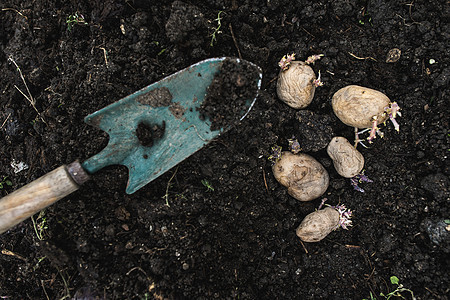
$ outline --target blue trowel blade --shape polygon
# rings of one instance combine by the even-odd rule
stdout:
[[[202,61],[148,86],[86,117],[85,122],[101,129],[110,135],[108,145],[99,153],[85,161],[82,165],[87,172],[94,173],[105,166],[118,164],[125,165],[129,171],[129,178],[126,193],[131,194],[158,177],[200,149],[209,142],[223,132],[225,128],[217,130],[211,130],[211,121],[200,116],[199,108],[204,101],[208,88],[213,81],[215,75],[219,73],[226,58],[214,58]],[[162,132],[162,136],[155,139],[151,145],[143,145],[142,140],[138,139],[137,129],[140,124],[144,124],[149,128],[155,128]],[[248,99],[247,109],[242,112],[241,119],[246,116],[256,101],[256,94],[254,99]],[[256,78],[254,83],[258,91],[261,84],[262,74],[259,68],[255,66],[259,74]],[[241,60],[234,59],[236,63],[245,63]]]

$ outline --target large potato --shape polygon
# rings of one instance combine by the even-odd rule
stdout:
[[[347,139],[343,137],[334,137],[329,144],[327,148],[327,152],[333,161],[336,171],[342,176],[348,178],[352,178],[360,173],[364,166],[364,158],[362,154],[353,146],[349,143]]]
[[[320,241],[339,226],[340,217],[339,212],[335,209],[331,207],[327,207],[325,208],[314,212],[307,215],[296,230],[296,234],[302,241],[307,242],[316,242]]]
[[[368,128],[372,127],[373,117],[376,116],[378,124],[382,123],[389,117],[385,113],[385,107],[389,107],[390,99],[384,94],[375,90],[355,85],[349,85],[337,91],[332,98],[332,106],[335,114],[343,123],[349,126],[360,128]]]
[[[300,201],[308,201],[313,200],[321,196],[326,190],[329,184],[329,175],[323,166],[316,160],[312,157],[304,153],[294,154],[288,151],[282,152],[282,154],[280,159],[272,166],[273,173],[277,181],[287,188],[290,195]]]
[[[281,100],[294,109],[299,109],[307,107],[312,101],[314,96],[315,90],[314,80],[316,80],[315,74],[312,68],[304,62],[300,61],[291,61],[288,69],[280,71],[277,83],[277,95]]]

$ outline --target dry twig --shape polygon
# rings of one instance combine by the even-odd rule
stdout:
[[[24,77],[20,68],[12,57],[9,57],[8,60],[12,62],[15,66],[17,70],[19,73],[21,79],[25,86],[28,95],[27,95],[15,85],[14,86],[30,103],[42,121],[47,125],[48,125],[43,118],[40,113],[37,109],[35,105],[36,105],[36,103],[29,89]]]
[[[108,54],[106,49],[103,47],[99,47],[99,49],[103,50],[104,58],[106,66],[108,66],[107,54]]]
[[[13,8],[2,8],[2,11],[13,11],[15,12],[26,19],[27,20],[28,20],[26,16],[24,15],[19,11]]]
[[[50,300],[50,299],[45,288],[44,284],[44,280],[41,280],[41,285],[43,289],[45,296],[46,294],[46,299],[49,300]]]
[[[237,41],[235,36],[233,30],[231,23],[230,22],[229,27],[231,34],[233,40],[236,48],[237,48],[239,58],[242,59],[242,57]]]
[[[265,174],[265,172],[263,169],[263,176],[265,187],[267,192],[269,193],[268,187]]]
[[[308,251],[303,242],[300,240],[301,245],[302,245],[304,250],[307,255],[308,253]]]
[[[1,252],[2,254],[15,257],[21,260],[26,261],[26,258],[23,257],[11,251],[6,249],[2,249]]]
[[[168,194],[171,182],[175,176],[178,170],[178,166],[169,180],[166,187],[166,192],[164,196],[163,197],[164,200],[165,198],[166,206],[170,207],[169,202],[169,196]]]
[[[141,271],[144,275],[145,273],[145,275],[148,279],[150,277],[147,274],[142,268],[138,267],[133,267],[133,268],[129,270],[126,274],[128,277],[133,271],[137,270]]]
[[[3,123],[0,127],[0,129],[2,129],[11,115],[11,113],[9,113],[7,117]]]
[[[349,55],[357,59],[362,60],[370,59],[377,62],[377,61],[375,58],[371,57],[359,57],[350,52],[348,52]]]

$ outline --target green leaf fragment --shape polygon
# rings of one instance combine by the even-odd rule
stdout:
[[[398,277],[394,276],[391,276],[390,279],[391,283],[397,285],[399,284],[399,280]]]

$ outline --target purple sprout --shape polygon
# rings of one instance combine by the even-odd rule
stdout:
[[[350,179],[351,183],[351,184],[355,190],[360,192],[363,193],[365,192],[365,190],[359,187],[358,184],[359,183],[357,179],[356,180],[354,176],[353,178]]]
[[[309,56],[305,62],[307,64],[314,64],[315,62],[316,61],[320,59],[325,55],[323,54],[317,54],[319,55],[315,55]]]
[[[386,114],[390,117],[389,118],[393,124],[396,131],[399,132],[399,125],[396,120],[397,115],[401,117],[400,108],[396,102],[391,102],[388,107],[384,107],[384,117]],[[367,139],[371,144],[376,137],[376,135],[378,135],[382,138],[384,137],[384,133],[379,129],[377,116],[373,116],[372,119],[372,128],[370,128],[370,132],[369,136]],[[356,135],[364,132],[369,129],[367,129],[360,132],[356,134]],[[358,142],[362,142],[359,140],[358,138]]]
[[[327,198],[323,198],[321,201],[320,206],[319,204],[318,210],[320,210],[328,199]]]
[[[368,136],[367,141],[371,144],[378,134],[382,138],[385,136],[378,126],[378,120],[377,116],[372,116],[372,127],[359,132],[355,128],[355,145],[359,143],[366,148],[368,148],[362,142],[359,138],[359,134],[361,134],[369,130],[370,130],[369,138]],[[396,116],[401,116],[400,110],[402,110],[396,102],[391,102],[388,106],[384,108],[384,112],[383,116],[388,116],[390,120],[393,124],[396,131],[399,132],[400,126],[396,120]],[[320,80],[320,73],[318,79],[316,80]]]
[[[348,227],[352,226],[352,221],[350,220],[352,216],[352,211],[349,209],[344,206],[346,205],[340,205],[332,206],[324,203],[328,200],[327,198],[323,198],[320,205],[319,204],[318,210],[319,210],[325,205],[330,207],[336,210],[339,214],[339,221],[338,225],[335,229],[335,230],[339,227],[341,227],[346,230],[348,230]]]
[[[384,137],[384,133],[379,129],[378,124],[377,118],[375,115],[372,119],[372,128],[367,128],[359,132],[358,133],[358,128],[355,127],[355,148],[359,142],[364,148],[370,148],[363,143],[364,140],[359,139],[359,135],[364,133],[368,131],[370,131],[369,137],[367,139],[371,144],[376,137],[376,135],[380,136],[382,138]]]
[[[293,135],[291,139],[288,139],[289,147],[290,151],[295,154],[299,153],[302,149],[298,141]]]
[[[376,134],[377,132],[381,132],[378,127],[378,123],[377,116],[373,116],[372,119],[372,128],[371,128],[369,137],[366,139],[370,142],[368,143],[372,143],[374,138],[376,138]]]
[[[338,205],[334,206],[330,206],[333,208],[337,210],[339,214],[339,221],[338,228],[339,226],[346,230],[348,230],[348,227],[352,226],[352,221],[350,220],[352,216],[352,211],[349,209],[344,206],[346,205]]]
[[[356,190],[363,193],[365,192],[364,189],[361,188],[357,185],[360,183],[365,182],[369,183],[374,182],[365,175],[364,174],[364,170],[362,173],[357,175],[350,179],[351,184],[355,190]]]
[[[393,124],[396,131],[399,132],[399,125],[396,120],[397,115],[400,116],[401,116],[400,109],[401,109],[397,103],[395,102],[393,102],[389,104],[389,106],[384,108],[386,114],[388,114],[389,118]]]
[[[316,87],[320,87],[324,85],[324,84],[321,80],[321,74],[319,69],[318,78],[313,81],[313,85]]]
[[[282,152],[282,147],[277,145],[276,145],[271,148],[272,149],[272,153],[271,154],[268,158],[268,159],[272,164],[273,165],[281,158]]]
[[[291,61],[295,60],[295,53],[292,53],[290,56],[289,54],[284,56],[283,57],[278,64],[280,68],[284,71],[287,71],[285,70],[289,69],[289,64],[290,66]]]
[[[382,139],[384,136],[384,134],[377,125],[378,125],[378,121],[377,116],[373,116],[372,119],[372,128],[370,128],[370,133],[368,138],[366,139],[370,142],[368,143],[372,143],[374,141],[372,140],[376,138],[376,135],[380,136]],[[365,131],[363,131],[359,133],[363,133]]]

